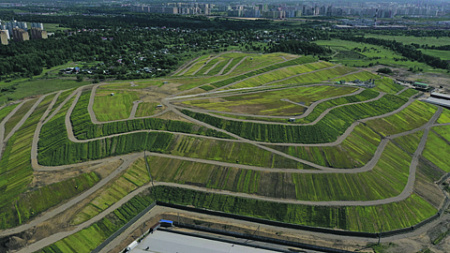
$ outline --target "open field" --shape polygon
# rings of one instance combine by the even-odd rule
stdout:
[[[50,79],[46,79],[36,79],[30,80],[26,79],[17,83],[16,89],[14,93],[10,94],[6,93],[4,96],[0,96],[0,103],[6,102],[8,100],[17,100],[32,96],[39,94],[45,94],[50,93],[55,91],[68,89],[85,85],[86,85],[90,82],[85,81],[81,82],[78,82],[74,79],[64,79],[60,78]],[[11,85],[8,83],[4,85],[0,83],[0,87],[7,86]]]
[[[448,110],[444,110],[444,112],[440,115],[442,116],[438,119],[437,123],[441,124],[450,123],[450,110],[446,109]]]
[[[349,73],[355,70],[344,66],[336,66],[338,67],[321,70],[319,70],[315,72],[310,73],[306,73],[302,75],[294,76],[290,78],[278,81],[271,83],[271,85],[292,84],[310,84],[324,82]]]
[[[288,125],[267,125],[262,123],[246,122],[241,122],[233,120],[226,120],[209,115],[185,110],[181,112],[191,117],[250,140],[267,142],[284,143],[323,143],[335,141],[339,135],[343,134],[353,121],[365,118],[384,114],[399,108],[407,101],[399,97],[387,95],[378,100],[364,104],[355,104],[344,107],[337,108],[333,110],[317,123],[314,125],[304,125],[300,126]]]
[[[431,105],[423,102],[416,101],[410,105],[399,113],[393,115],[379,120],[373,121],[368,122],[368,126],[377,132],[385,136],[399,133],[417,128],[422,125],[429,121],[430,119],[437,110],[436,106]]]
[[[427,37],[405,36],[386,35],[378,34],[367,34],[364,36],[369,38],[371,37],[388,40],[393,40],[404,43],[405,44],[410,44],[412,43],[421,45],[436,46],[442,46],[449,45],[450,43],[450,39],[447,37],[433,37],[429,36]]]
[[[436,209],[430,205],[419,196],[415,194],[406,200],[398,203],[369,207],[338,207],[334,208],[297,205],[281,204],[201,192],[178,188],[162,187],[157,187],[151,191],[157,200],[184,205],[191,205],[196,207],[242,215],[304,225],[351,230],[356,231],[379,232],[382,228],[384,231],[404,227],[408,227],[432,215]],[[116,211],[93,225],[39,251],[44,253],[65,252],[89,252],[96,247],[129,219],[137,214],[154,200],[149,193],[135,197]],[[415,206],[420,208],[421,212],[410,212],[409,206]]]
[[[337,97],[354,92],[359,88],[349,87],[316,86],[314,87],[302,87],[279,90],[280,91],[269,91],[261,93],[249,94],[238,96],[234,96],[208,99],[190,100],[182,103],[185,105],[216,111],[240,113],[246,114],[282,116],[299,115],[314,101],[331,97]],[[295,103],[299,103],[301,105],[296,105]]]
[[[125,119],[129,117],[132,109],[133,101],[139,100],[139,96],[136,92],[108,90],[98,89],[97,91],[93,108],[97,118],[100,121],[110,121],[114,120]]]
[[[446,172],[450,172],[450,157],[448,156],[450,137],[449,133],[450,129],[450,126],[440,126],[433,128],[436,132],[431,132],[426,147],[424,151],[423,156],[430,161]]]
[[[253,87],[263,85],[280,80],[304,73],[315,71],[320,69],[332,67],[334,65],[327,62],[314,62],[316,63],[311,63],[278,69],[265,74],[258,75],[258,76],[246,79],[243,81],[233,85],[232,88],[240,88]]]
[[[25,238],[30,247],[39,252],[89,252],[156,200],[165,202],[278,221],[324,228],[375,233],[414,226],[436,214],[445,196],[436,182],[450,170],[448,156],[450,137],[448,125],[450,118],[448,110],[416,100],[417,91],[405,89],[388,78],[373,73],[373,69],[361,69],[319,61],[315,57],[284,54],[260,54],[228,52],[223,54],[206,55],[186,64],[171,76],[148,80],[112,81],[106,84],[91,85],[59,92],[43,97],[31,97],[22,105],[11,105],[0,109],[0,122],[14,109],[18,109],[0,130],[0,139],[12,135],[6,144],[0,143],[1,158],[0,163],[0,236]],[[387,50],[360,46],[362,50],[345,49],[354,52],[353,57],[374,57],[378,53],[387,57]],[[364,81],[375,78],[375,87],[371,88],[348,84],[356,79]],[[39,237],[36,232],[46,228],[52,237]],[[344,59],[341,51],[334,59]],[[347,84],[336,84],[339,80],[346,80]]]
[[[333,50],[338,53],[333,59],[332,61],[353,67],[365,67],[375,65],[384,65],[388,66],[418,69],[422,69],[426,72],[442,72],[441,70],[437,70],[423,63],[415,62],[403,59],[404,57],[397,53],[379,46],[363,43],[333,39],[331,40],[315,41],[316,44],[324,46],[328,46]],[[373,36],[379,36],[378,34]],[[382,38],[381,36],[376,38]]]
[[[8,105],[1,109],[0,110],[0,122],[6,117],[7,117],[10,112],[17,106],[18,106],[18,104],[14,104],[12,105]]]

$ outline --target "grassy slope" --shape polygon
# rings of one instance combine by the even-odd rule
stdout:
[[[7,136],[10,132],[24,116],[36,102],[38,100],[36,99],[32,99],[30,100],[25,102],[17,111],[5,124],[5,136]]]
[[[293,115],[288,113],[293,110],[298,114],[302,112],[305,108],[288,102],[282,101],[282,99],[288,99],[294,102],[301,102],[308,106],[312,103],[320,99],[344,95],[354,92],[358,89],[354,87],[343,87],[321,86],[315,87],[300,87],[287,89],[276,91],[269,91],[262,93],[248,94],[239,96],[225,97],[216,102],[212,99],[207,99],[191,100],[183,102],[183,104],[216,111],[248,113],[262,115]],[[282,112],[287,112],[287,114]]]
[[[438,118],[437,123],[441,124],[450,123],[450,109],[445,109],[444,107],[444,110],[441,115],[439,119]]]
[[[429,135],[426,147],[423,153],[423,156],[430,161],[446,172],[450,172],[450,158],[448,155],[450,151],[449,145],[450,139],[450,135],[448,134],[450,131],[450,126],[441,126],[439,127],[435,127],[433,128],[438,134],[432,131]]]
[[[443,72],[440,70],[436,70],[429,66],[423,63],[409,61],[409,60],[404,61],[399,59],[405,58],[397,53],[379,46],[363,43],[348,41],[338,40],[332,39],[334,40],[317,41],[314,43],[324,46],[330,46],[334,50],[340,53],[332,60],[349,66],[359,67],[371,64],[375,65],[379,64],[396,67],[413,68],[418,68],[422,69],[426,72]],[[353,50],[355,47],[363,52]]]
[[[360,207],[320,207],[274,203],[214,194],[210,194],[177,188],[157,187],[151,191],[157,199],[161,201],[184,205],[192,205],[196,207],[236,214],[304,225],[324,227],[376,233],[377,232],[410,227],[431,216],[437,211],[437,210],[420,197],[414,194],[406,200],[396,203],[376,206]],[[147,193],[137,196],[103,219],[90,226],[43,249],[39,253],[74,252],[81,253],[90,251],[95,248],[129,220],[154,201],[152,195]]]
[[[399,133],[417,128],[427,123],[429,119],[433,116],[437,109],[437,107],[433,105],[426,103],[418,101],[414,101],[413,103],[400,112],[396,114],[390,116],[379,120],[369,122],[366,124],[376,131],[384,135],[385,136]]]
[[[98,89],[95,95],[95,101],[93,107],[96,116],[99,121],[110,121],[129,118],[131,111],[133,105],[133,101],[139,100],[138,92],[126,91],[112,90]],[[114,96],[110,95],[114,92]]]
[[[0,123],[16,106],[17,108],[18,104],[12,104],[14,105],[9,105],[5,107],[0,110]]]

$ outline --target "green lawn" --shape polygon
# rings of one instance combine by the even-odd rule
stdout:
[[[300,105],[293,104],[295,103],[301,103],[305,106],[309,106],[312,103],[318,100],[327,98],[340,96],[355,92],[359,88],[353,87],[314,86],[312,87],[299,87],[280,90],[262,92],[258,93],[235,96],[225,97],[218,99],[205,99],[191,100],[183,102],[184,105],[223,112],[228,112],[243,113],[259,115],[285,116],[298,115],[302,114],[306,108]]]
[[[366,122],[369,127],[385,136],[399,133],[414,129],[419,127],[425,124],[429,121],[436,111],[437,107],[433,105],[419,101],[415,101],[400,112],[391,116],[382,119]]]
[[[358,67],[366,67],[372,65],[376,65],[380,64],[395,67],[411,68],[416,69],[420,68],[425,72],[442,72],[444,71],[435,69],[423,63],[413,62],[409,60],[405,60],[403,56],[397,53],[379,46],[370,44],[333,39],[329,40],[315,41],[314,43],[324,46],[328,46],[333,50],[338,53],[331,62],[337,62],[347,66]],[[378,37],[379,35],[373,35]],[[385,39],[384,37],[380,37]]]
[[[118,90],[97,89],[95,96],[95,101],[93,107],[96,116],[99,121],[110,121],[129,118],[132,109],[133,101],[139,100],[138,92]]]
[[[445,46],[450,44],[450,38],[446,37],[420,37],[410,36],[392,35],[370,34],[368,33],[364,36],[368,38],[370,37],[387,40],[394,40],[405,44],[409,44],[413,43],[421,45],[425,45],[432,46],[432,45],[439,46]]]
[[[450,148],[449,144],[450,138],[449,139],[450,126],[439,126],[432,129],[436,131],[436,133],[432,131],[429,134],[425,149],[423,152],[423,156],[430,161],[446,172],[450,172],[450,158],[449,156]]]

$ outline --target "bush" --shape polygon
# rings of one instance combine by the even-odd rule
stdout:
[[[390,68],[384,67],[385,68],[380,68],[376,71],[379,73],[388,74],[388,75],[393,73],[393,72]]]

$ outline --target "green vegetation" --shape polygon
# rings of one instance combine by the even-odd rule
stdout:
[[[294,87],[286,89],[254,93],[235,96],[217,98],[189,100],[182,103],[186,105],[198,107],[205,109],[226,112],[244,113],[258,115],[276,115],[280,116],[299,115],[307,108],[303,106],[308,106],[315,101],[332,97],[340,96],[355,92],[359,88],[353,87],[316,86],[310,87]],[[301,105],[293,104],[295,103],[301,103]]]
[[[355,82],[374,80],[375,87],[374,89],[381,92],[385,92],[390,94],[394,94],[402,90],[404,87],[395,83],[392,79],[385,77],[381,77],[377,75],[367,71],[363,71],[357,73],[351,74],[341,77],[340,77],[335,80],[342,80],[351,82]]]
[[[17,124],[25,115],[30,110],[32,106],[36,103],[37,99],[30,99],[32,100],[24,101],[23,104],[17,111],[5,124],[5,132],[4,134],[6,137]]]
[[[321,147],[310,146],[308,147],[269,146],[275,149],[296,157],[312,162],[319,165],[336,168],[354,168],[363,166],[372,158],[381,140],[380,136],[368,127],[360,123],[345,140],[340,144],[335,146]]]
[[[364,36],[370,38],[370,37],[388,40],[393,40],[407,44],[412,44],[412,43],[420,45],[435,46],[446,46],[450,44],[450,40],[448,37],[426,36],[413,36],[395,35],[373,34],[368,33]]]
[[[385,231],[410,227],[433,215],[437,211],[420,197],[414,194],[406,200],[391,204],[362,207],[331,207],[296,205],[271,202],[194,191],[180,188],[154,187],[150,193],[138,195],[106,217],[90,226],[39,251],[41,253],[72,252],[89,252],[124,225],[133,217],[143,210],[156,199],[160,201],[184,205],[190,205],[200,208],[284,222],[305,225],[376,233],[381,231],[381,227]],[[417,207],[411,210],[411,206]]]
[[[18,197],[14,206],[13,211],[16,217],[12,220],[10,220],[8,225],[21,224],[25,223],[30,219],[42,212],[50,208],[59,204],[63,201],[77,195],[85,190],[87,190],[101,179],[95,173],[91,172],[92,173],[86,173],[74,178],[57,183],[51,184],[40,188],[25,192]]]
[[[32,178],[31,158],[31,145],[36,126],[38,122],[53,97],[48,95],[26,121],[18,131],[14,133],[8,141],[0,162],[0,226],[2,229],[16,226],[28,218],[26,214],[20,217],[20,213],[16,212],[17,207],[14,207],[14,204],[21,194],[27,191]],[[28,212],[24,210],[20,211],[24,213]]]
[[[289,67],[279,69],[259,75],[254,77],[248,78],[243,81],[233,85],[231,88],[239,88],[254,87],[266,84],[287,78],[304,73],[310,72],[321,69],[326,68],[333,66],[334,65],[327,62],[316,62],[312,63],[300,65],[296,65]]]
[[[335,66],[337,67],[319,70],[315,72],[307,73],[278,81],[271,83],[271,85],[292,84],[313,84],[322,82],[327,81],[354,71],[355,70],[344,66]]]
[[[6,117],[8,116],[11,111],[15,109],[18,105],[19,104],[11,104],[13,105],[8,105],[1,109],[0,110],[0,122]]]
[[[430,131],[424,152],[423,151],[423,156],[430,161],[446,172],[450,172],[450,158],[448,155],[450,136],[449,131],[450,133],[450,126],[439,126],[432,129],[436,132]]]
[[[145,117],[154,115],[163,111],[163,107],[159,108],[156,106],[160,105],[160,103],[152,102],[144,102],[139,104],[136,113],[135,117]]]
[[[3,92],[0,95],[0,104],[9,100],[17,100],[32,96],[50,93],[56,91],[68,89],[85,85],[89,84],[87,81],[79,82],[73,79],[66,79],[62,78],[48,79],[43,78],[41,79],[34,79],[30,80],[28,79],[20,80],[16,82],[6,83],[0,83],[1,88],[12,86],[10,87],[14,87],[12,92]]]
[[[86,206],[79,212],[76,215],[73,219],[73,224],[79,224],[90,219],[106,209],[113,204],[125,196],[139,187],[150,181],[150,177],[143,160],[138,160],[139,162],[134,163],[123,175],[113,182],[113,184],[107,188],[107,189],[94,199]]]
[[[429,121],[436,111],[437,107],[433,105],[423,102],[415,101],[400,112],[396,114],[390,116],[376,121],[367,122],[367,125],[377,132],[385,136],[399,133],[414,129],[419,127],[423,125]]]
[[[420,92],[414,89],[408,89],[399,94],[399,96],[400,96],[408,98],[418,94]]]
[[[382,46],[365,43],[346,40],[334,39],[329,40],[321,40],[313,42],[323,46],[328,46],[333,50],[338,53],[333,59],[332,62],[337,62],[347,66],[358,67],[368,67],[376,65],[382,65],[394,67],[399,67],[417,69],[421,69],[428,72],[443,72],[420,62],[408,60],[400,54]],[[377,34],[375,38],[379,38]]]
[[[210,84],[217,88],[225,86],[247,78],[251,77],[280,68],[309,63],[317,61],[312,57],[308,57],[304,56],[306,57],[300,57],[295,59],[280,63],[272,65],[266,67],[251,71],[247,73],[230,78],[226,79],[222,81],[212,83]]]
[[[450,110],[448,109],[444,109],[441,115],[437,121],[438,124],[443,124],[450,123]]]
[[[90,92],[84,92],[81,96],[71,116],[71,120],[73,127],[74,135],[79,139],[84,140],[116,134],[142,130],[164,130],[176,132],[188,133],[225,138],[230,138],[227,134],[186,122],[166,120],[155,118],[136,119],[125,121],[119,121],[97,125],[93,124],[89,114],[87,108],[89,102]]]
[[[356,120],[384,114],[394,110],[398,108],[407,101],[403,98],[392,95],[387,95],[378,100],[362,104],[355,104],[334,109],[318,122],[314,125],[299,126],[289,125],[268,125],[250,122],[242,122],[231,120],[226,120],[209,115],[183,110],[183,113],[191,117],[240,136],[247,139],[259,141],[281,143],[325,143],[335,141],[338,136],[342,135],[349,126]]]
[[[133,100],[134,101],[140,100],[137,92],[114,90],[97,89],[95,96],[95,101],[93,107],[96,117],[100,122],[105,121],[110,121],[124,119],[129,118],[133,104]]]
[[[179,160],[157,157],[151,157],[149,162],[153,180],[163,182],[171,182],[179,184],[195,185],[201,187],[254,194],[277,198],[283,198],[314,201],[371,200],[383,199],[399,195],[403,190],[407,182],[411,156],[394,145],[390,143],[372,171],[350,174],[338,174],[334,173],[326,174],[287,173],[274,171],[270,172],[254,171]],[[416,141],[413,145],[417,146],[419,141]],[[327,185],[326,189],[323,185]]]
[[[296,122],[303,123],[308,123],[312,122],[320,116],[326,109],[337,106],[344,105],[349,103],[353,103],[360,102],[375,98],[377,97],[379,93],[370,89],[367,89],[362,92],[361,93],[356,95],[338,98],[326,101],[317,105],[315,109],[307,116],[303,118],[296,120]]]

